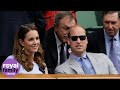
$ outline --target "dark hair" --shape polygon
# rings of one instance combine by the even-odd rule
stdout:
[[[62,19],[67,16],[69,16],[70,20],[73,20],[73,18],[76,22],[77,24],[77,22],[72,13],[68,11],[63,11],[59,13],[58,13],[55,18],[54,26],[57,27],[59,24],[61,19]]]
[[[102,19],[105,15],[114,13],[118,12],[118,16],[120,20],[120,11],[103,11],[102,14]]]
[[[29,23],[31,24],[25,24],[20,26],[20,28],[18,32],[18,39],[20,39],[24,40],[26,33],[27,33],[31,30],[37,30],[39,32],[38,28],[36,27],[34,23]]]

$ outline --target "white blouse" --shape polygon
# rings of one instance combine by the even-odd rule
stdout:
[[[29,72],[25,70],[21,64],[20,63],[20,68],[19,73],[22,74],[42,74],[44,73],[39,70],[39,65],[38,67],[37,63],[33,62],[33,66],[34,65],[32,70]],[[11,55],[6,58],[7,59],[14,59],[14,57],[15,56]]]

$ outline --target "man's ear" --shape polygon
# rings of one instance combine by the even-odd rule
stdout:
[[[19,43],[23,46],[24,46],[24,41],[21,39],[19,39]]]

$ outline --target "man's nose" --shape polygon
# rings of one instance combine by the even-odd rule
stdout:
[[[109,22],[108,26],[111,30],[112,27],[112,24],[110,23]]]

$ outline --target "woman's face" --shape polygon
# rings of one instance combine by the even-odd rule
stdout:
[[[38,32],[36,30],[32,30],[28,32],[25,36],[24,40],[19,39],[21,40],[20,41],[21,44],[24,48],[26,54],[29,55],[33,54],[38,51],[38,49],[40,45],[40,41]]]

